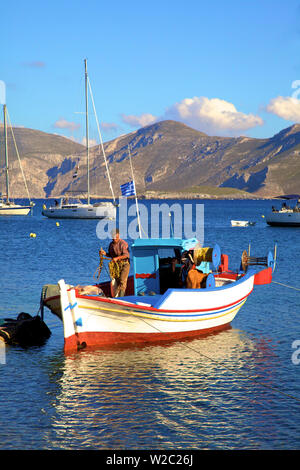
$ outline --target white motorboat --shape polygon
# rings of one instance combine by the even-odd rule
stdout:
[[[231,220],[231,225],[235,227],[243,227],[254,226],[256,222],[253,222],[241,220]]]
[[[70,218],[73,219],[101,219],[105,218],[116,219],[116,207],[117,207],[109,173],[108,166],[103,145],[97,117],[95,112],[98,130],[108,178],[112,195],[113,202],[108,201],[93,203],[91,203],[90,190],[90,165],[89,150],[88,117],[88,87],[91,95],[91,89],[87,71],[87,59],[84,60],[85,68],[85,78],[86,124],[86,145],[87,167],[87,193],[86,202],[82,202],[81,200],[70,200],[66,197],[61,197],[60,201],[49,207],[44,204],[43,206],[42,215],[49,218],[64,219]],[[94,102],[92,98],[93,107],[94,106]]]

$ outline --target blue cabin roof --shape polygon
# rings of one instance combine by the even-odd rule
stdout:
[[[190,239],[172,238],[156,238],[158,239],[150,238],[152,239],[146,238],[137,238],[132,245],[133,250],[137,248],[147,247],[148,248],[153,248],[153,250],[158,248],[169,247],[180,248],[184,250],[187,250],[194,247],[199,241],[195,238]]]

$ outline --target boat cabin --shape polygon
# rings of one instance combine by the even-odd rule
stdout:
[[[135,240],[132,246],[133,269],[134,275],[134,295],[155,295],[164,294],[167,289],[178,288],[182,287],[180,276],[182,271],[182,258],[190,256],[193,261],[196,252],[202,250],[202,259],[198,264],[197,268],[207,274],[213,271],[217,271],[221,261],[221,253],[218,244],[213,248],[200,248],[199,243],[197,239],[190,239],[186,240],[175,238],[170,238],[166,239],[139,239]],[[209,254],[203,257],[203,253]]]

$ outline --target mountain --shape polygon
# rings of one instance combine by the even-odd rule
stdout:
[[[163,121],[145,127],[104,144],[105,152],[116,197],[120,195],[120,184],[132,179],[128,151],[129,145],[137,189],[139,194],[201,193],[204,186],[207,195],[217,189],[219,195],[222,187],[225,194],[229,188],[235,188],[235,194],[245,196],[245,192],[253,196],[267,197],[285,193],[300,193],[300,124],[293,125],[268,139],[242,138],[209,136],[176,121]],[[60,136],[22,128],[15,128],[14,132],[31,196],[36,197],[54,197],[69,190],[86,192],[87,186],[85,150],[83,146]],[[99,145],[90,149],[90,166],[91,192],[95,195],[111,197],[103,156]],[[11,175],[12,191],[17,196],[25,195],[21,188],[20,174]],[[12,166],[17,169],[17,159],[10,139],[9,149],[12,154]],[[74,178],[74,169],[79,161],[78,176]]]
[[[22,128],[13,128],[13,136],[10,128],[8,128],[8,145],[10,190],[12,197],[27,197],[24,186],[22,174],[18,160],[17,149],[22,163],[22,167],[27,183],[29,191],[31,197],[42,198],[51,194],[51,190],[54,188],[57,175],[68,173],[74,164],[72,160],[76,155],[80,155],[85,151],[85,147],[64,137],[58,135],[45,133],[37,130]],[[3,125],[0,129],[0,166],[1,170],[0,179],[0,191],[4,192],[4,136]],[[14,138],[17,145],[14,144]]]

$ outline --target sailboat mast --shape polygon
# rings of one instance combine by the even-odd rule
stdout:
[[[6,191],[7,203],[9,200],[9,182],[8,163],[8,154],[7,135],[7,128],[6,109],[6,104],[3,105],[4,125],[4,131],[5,151],[5,158],[6,178]]]
[[[89,162],[89,139],[88,118],[88,82],[87,65],[87,61],[88,60],[84,59],[85,69],[85,90],[86,110],[86,144],[87,164],[87,203],[90,204],[90,181]]]

